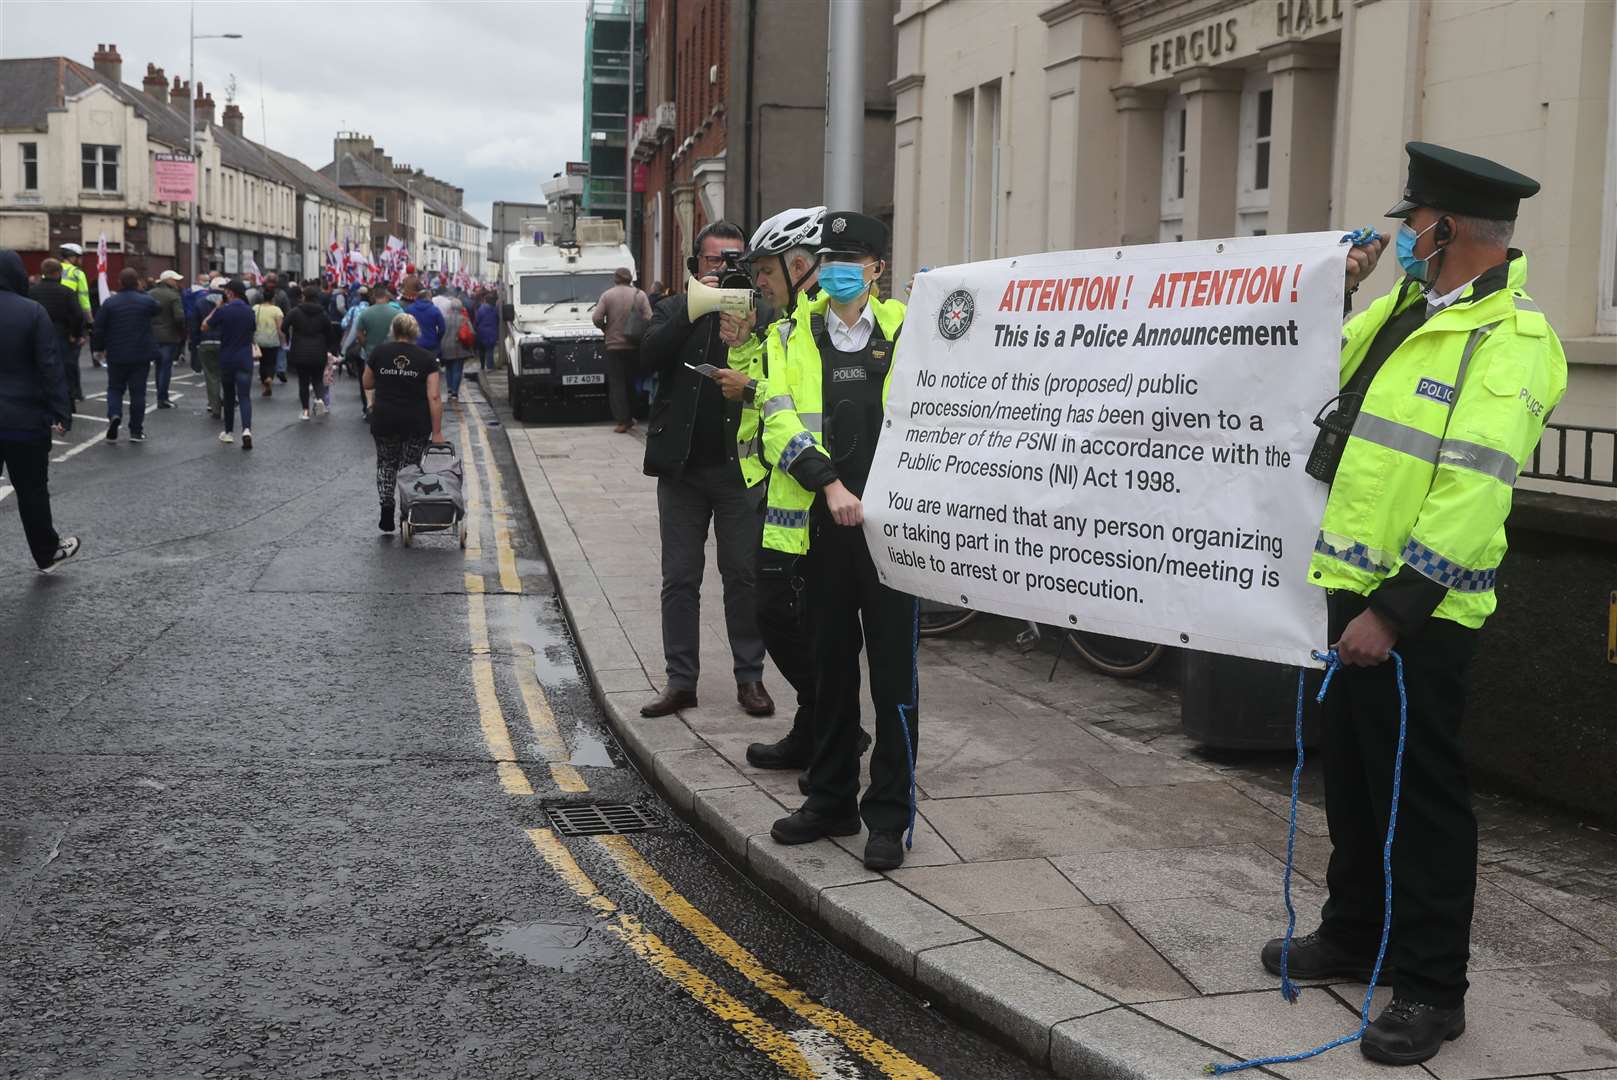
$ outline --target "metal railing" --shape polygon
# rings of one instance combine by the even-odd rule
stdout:
[[[1561,424],[1548,424],[1527,468],[1520,473],[1523,478],[1617,488],[1617,428]],[[1553,463],[1545,463],[1547,450]]]

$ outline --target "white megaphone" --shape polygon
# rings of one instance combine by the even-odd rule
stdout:
[[[687,316],[692,322],[715,311],[744,317],[753,306],[753,290],[749,288],[718,288],[705,284],[693,276],[687,280]]]

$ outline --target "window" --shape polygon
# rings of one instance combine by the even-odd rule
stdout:
[[[1607,138],[1607,158],[1604,197],[1604,223],[1597,289],[1596,332],[1602,334],[1617,334],[1617,140]],[[1613,65],[1610,77],[1610,103],[1608,115],[1617,117],[1617,65]],[[1617,25],[1613,26],[1613,48],[1617,50]]]
[[[119,146],[82,143],[82,189],[88,191],[114,193],[119,192]]]
[[[1175,94],[1168,100],[1164,108],[1162,189],[1160,207],[1159,242],[1178,242],[1184,239],[1183,221],[1186,186],[1186,160],[1188,141],[1188,110],[1183,99]]]
[[[37,191],[39,187],[38,143],[20,143],[21,157],[21,190],[26,191]]]
[[[988,183],[986,192],[987,210],[987,256],[992,259],[999,258],[1001,172],[1001,141],[1000,88],[998,82],[981,88],[979,92],[981,107],[986,114],[987,126],[988,159],[987,163]]]
[[[1238,235],[1266,235],[1271,193],[1273,110],[1273,78],[1265,73],[1248,73],[1243,89],[1240,107],[1238,159],[1238,183],[1236,213],[1236,231]]]
[[[385,196],[378,195],[374,197],[374,208],[373,217],[377,219],[385,219],[386,215]]]

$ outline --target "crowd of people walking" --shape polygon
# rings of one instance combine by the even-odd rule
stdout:
[[[155,372],[156,409],[172,409],[174,369],[184,360],[204,380],[207,416],[222,423],[219,442],[239,445],[253,449],[253,398],[271,398],[275,385],[296,378],[302,422],[332,413],[332,386],[346,372],[360,386],[358,416],[373,426],[383,531],[393,531],[392,484],[401,466],[419,463],[427,441],[441,442],[441,383],[447,385],[449,400],[458,402],[466,361],[476,354],[484,370],[491,367],[500,318],[493,293],[427,287],[416,274],[404,277],[396,300],[388,283],[334,288],[327,281],[285,282],[273,271],[256,282],[203,273],[186,289],[179,273],[165,269],[150,283],[131,266],[119,271],[115,291],[95,305],[79,262],[84,252],[67,243],[30,278],[18,253],[0,249],[0,465],[14,490],[31,552],[38,567],[47,572],[79,550],[79,539],[59,536],[53,527],[47,480],[52,434],[66,435],[86,398],[80,360],[88,344],[92,368],[106,367],[106,442],[144,443],[148,439],[147,394]]]

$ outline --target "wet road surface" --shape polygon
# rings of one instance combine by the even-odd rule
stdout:
[[[0,484],[0,1077],[919,1077],[1018,1078],[1044,1075],[828,945],[736,874],[660,805],[611,740],[584,684],[492,409],[468,401],[445,424],[466,460],[475,529],[465,554],[449,536],[419,536],[411,549],[377,531],[372,449],[350,379],[337,384],[335,415],[301,423],[293,385],[255,401],[254,451],[218,444],[198,377],[181,379],[178,408],[149,415],[147,444],[104,444],[104,424],[81,419],[59,447],[51,478],[58,529],[84,538],[82,554],[51,577],[33,572],[13,506]],[[598,801],[634,804],[662,817],[666,827],[620,839],[558,838],[545,808]],[[103,375],[85,366],[85,390],[104,390]]]

